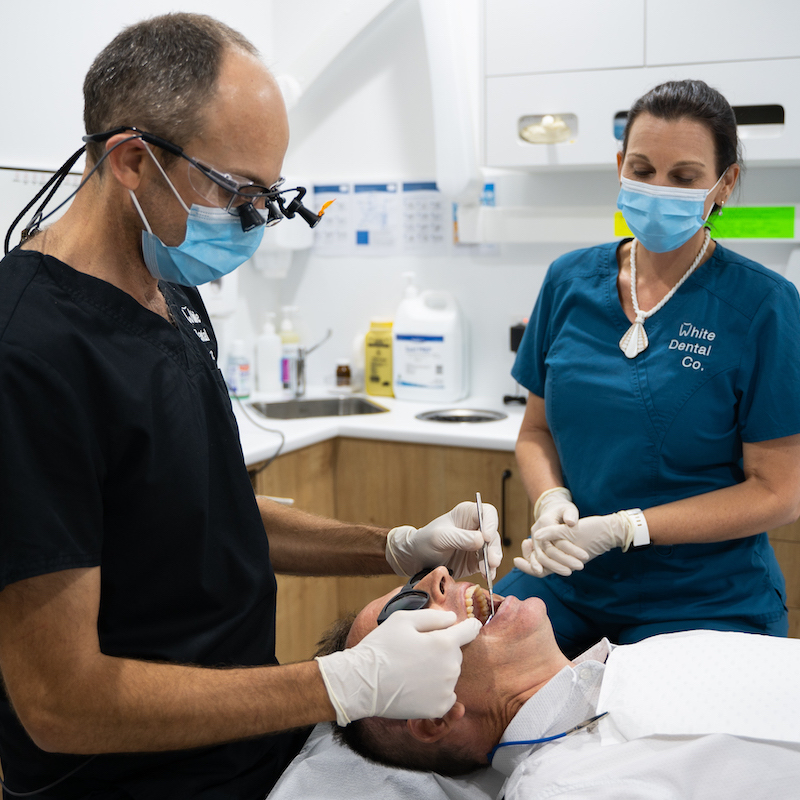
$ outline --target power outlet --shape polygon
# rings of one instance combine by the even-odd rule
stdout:
[[[510,327],[510,347],[511,351],[516,353],[517,351],[523,335],[525,331],[526,325],[522,323],[518,323]]]

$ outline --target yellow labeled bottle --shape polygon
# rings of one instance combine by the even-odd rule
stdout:
[[[392,322],[388,320],[371,320],[370,328],[365,337],[365,389],[367,394],[381,396],[393,396],[392,326]]]

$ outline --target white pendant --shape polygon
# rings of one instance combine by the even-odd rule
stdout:
[[[625,333],[619,342],[619,346],[628,359],[632,359],[649,347],[649,341],[643,323],[637,319]]]

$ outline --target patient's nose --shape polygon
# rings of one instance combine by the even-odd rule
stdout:
[[[420,583],[424,583],[424,590],[428,592],[433,602],[439,603],[443,601],[451,587],[455,585],[448,569],[444,565],[436,568],[423,579]]]

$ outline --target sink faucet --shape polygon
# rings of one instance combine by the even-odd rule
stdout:
[[[296,362],[296,376],[294,392],[294,398],[301,398],[305,393],[306,386],[305,365],[305,360],[308,355],[318,348],[332,336],[332,329],[328,329],[326,335],[318,342],[310,348],[299,347]]]

